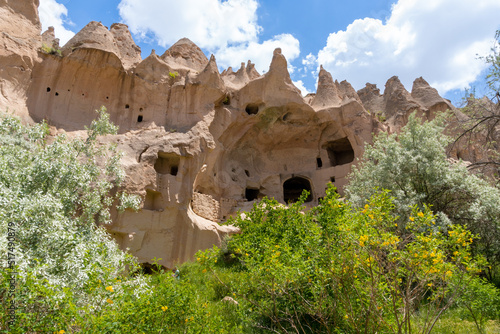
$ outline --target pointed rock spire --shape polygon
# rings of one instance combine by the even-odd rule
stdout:
[[[380,89],[375,85],[377,84],[366,83],[365,87],[361,89],[357,92],[366,110],[372,113],[378,113],[382,112],[385,108],[384,97],[380,93]]]
[[[84,48],[101,50],[115,54],[120,59],[120,52],[113,35],[101,22],[91,21],[66,43],[62,50],[63,55],[71,54],[74,50]]]
[[[397,76],[393,76],[386,83],[384,92],[385,112],[388,118],[398,113],[405,113],[411,110],[420,108],[419,104],[414,100],[410,94],[405,88]]]
[[[336,106],[340,106],[341,100],[337,86],[336,86],[330,73],[324,69],[321,64],[318,79],[318,87],[317,92],[311,103],[312,107],[316,110]]]
[[[415,100],[426,108],[433,109],[439,105],[439,108],[444,110],[452,108],[451,104],[440,96],[437,90],[429,85],[422,77],[421,77],[414,80],[411,95]]]
[[[141,52],[140,47],[136,45],[131,35],[127,25],[120,23],[115,23],[110,26],[110,31],[113,35],[117,46],[120,52],[120,57],[126,69],[130,68],[136,65],[142,61]]]
[[[205,68],[208,62],[207,58],[200,48],[190,40],[187,38],[182,38],[168,49],[161,57],[165,61],[173,65],[177,64],[177,65],[193,69],[200,72]]]

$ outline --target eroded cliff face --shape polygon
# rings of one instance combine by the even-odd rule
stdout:
[[[39,4],[39,0],[28,0],[24,1],[12,0],[0,0],[0,103],[0,110],[4,111],[8,109],[9,111],[14,112],[26,122],[31,122],[26,104],[27,94],[27,90],[31,82],[31,77],[33,68],[38,61],[38,50],[41,46],[41,26],[38,15],[37,9]]]
[[[220,225],[239,210],[247,210],[263,196],[273,197],[283,203],[296,200],[304,188],[311,193],[306,204],[312,207],[324,195],[328,182],[333,182],[341,193],[352,164],[363,154],[364,146],[372,142],[372,134],[381,131],[397,131],[414,109],[427,118],[452,106],[421,78],[416,80],[410,95],[396,77],[389,79],[383,94],[372,84],[356,92],[349,83],[334,81],[331,74],[321,67],[317,93],[303,97],[291,81],[287,68],[287,62],[280,49],[275,50],[269,69],[263,76],[259,74],[250,61],[235,72],[230,68],[220,73],[214,57],[208,59],[198,47],[188,39],[182,39],[160,56],[154,52],[143,60],[126,26],[116,23],[109,28],[92,21],[61,48],[61,55],[40,52],[41,39],[35,1],[19,10],[3,0],[0,9],[21,17],[32,30],[23,39],[31,41],[24,49],[6,49],[0,56],[8,58],[7,50],[17,61],[26,61],[25,73],[2,74],[4,88],[20,85],[18,92],[9,91],[4,97],[2,106],[20,104],[20,112],[36,121],[46,120],[50,125],[67,132],[80,131],[94,119],[96,108],[106,106],[113,122],[120,127],[119,134],[102,140],[115,142],[125,153],[122,163],[127,175],[125,185],[126,191],[140,195],[143,201],[141,211],[113,213],[113,224],[108,227],[123,249],[129,249],[142,263],[161,258],[159,263],[169,267],[192,258],[196,251],[220,243],[225,234],[239,232],[235,227]],[[44,33],[44,41],[55,45],[53,32]]]

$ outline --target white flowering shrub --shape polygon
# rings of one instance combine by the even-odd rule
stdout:
[[[352,171],[349,184],[346,188],[346,193],[351,202],[361,208],[378,189],[388,189],[395,198],[394,202],[401,221],[408,219],[411,208],[415,205],[421,208],[427,203],[437,215],[440,226],[445,226],[451,222],[465,225],[481,239],[474,243],[475,251],[484,254],[494,267],[500,265],[500,190],[479,177],[468,172],[464,164],[451,162],[446,155],[446,147],[452,140],[443,134],[443,118],[438,118],[429,122],[423,122],[413,114],[406,125],[399,134],[382,133],[376,137],[373,146],[367,146],[362,161]],[[487,274],[493,279],[494,270]]]
[[[70,288],[72,294],[83,296],[91,285],[98,281],[106,282],[123,272],[127,265],[134,265],[133,258],[121,251],[115,241],[111,239],[102,225],[110,222],[110,207],[115,204],[138,208],[137,198],[110,191],[114,188],[119,189],[124,175],[119,166],[120,155],[114,145],[100,145],[97,141],[97,136],[116,133],[117,127],[110,123],[106,110],[103,106],[98,112],[98,117],[87,130],[88,138],[68,140],[64,135],[50,137],[48,126],[44,123],[26,127],[16,118],[4,115],[0,119],[0,262],[4,283],[13,276],[7,273],[9,269],[16,272],[16,293],[25,295],[19,301],[35,300],[40,292],[37,287],[45,286],[52,289],[53,298],[66,298]],[[5,290],[0,290],[0,297],[3,303],[7,300]],[[127,202],[120,204],[120,198]],[[79,303],[88,302],[82,298]]]

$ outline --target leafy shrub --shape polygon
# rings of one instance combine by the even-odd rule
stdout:
[[[500,265],[500,190],[479,177],[468,172],[464,164],[451,162],[446,156],[446,147],[451,139],[443,134],[443,119],[439,117],[432,121],[422,123],[414,114],[409,117],[408,123],[398,135],[382,133],[376,137],[373,146],[367,146],[362,160],[359,165],[354,167],[346,190],[349,200],[357,207],[362,207],[369,198],[380,189],[389,189],[393,197],[400,224],[406,224],[412,207],[416,205],[422,211],[427,204],[438,215],[437,224],[444,228],[451,223],[464,225],[480,238],[472,247],[477,254],[483,254],[494,267]],[[493,279],[493,271],[489,271],[490,279]]]
[[[110,207],[121,200],[129,205],[139,206],[138,199],[119,192],[110,196],[111,189],[119,187],[124,175],[118,164],[120,157],[115,146],[98,145],[97,136],[116,132],[116,127],[109,122],[109,116],[103,106],[98,112],[98,118],[89,126],[87,139],[69,140],[63,135],[50,138],[48,126],[44,123],[26,127],[17,119],[7,116],[0,118],[0,247],[2,267],[16,273],[18,294],[22,292],[24,305],[19,304],[19,319],[36,319],[42,327],[44,317],[56,317],[59,303],[69,300],[77,306],[89,304],[94,306],[94,301],[88,292],[97,281],[106,282],[114,279],[129,266],[134,266],[134,260],[120,250],[118,246],[101,225],[110,222]],[[2,308],[6,309],[10,299],[2,289]],[[0,279],[4,288],[10,276],[2,275]],[[21,312],[28,309],[36,310],[35,315]],[[48,297],[43,301],[40,296]]]

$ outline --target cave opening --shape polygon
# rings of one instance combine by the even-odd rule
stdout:
[[[318,169],[322,167],[323,165],[322,160],[319,156],[316,160],[317,167]]]
[[[253,188],[246,188],[245,191],[245,197],[248,201],[252,201],[257,199],[259,194],[259,189]]]
[[[259,110],[259,105],[257,104],[248,104],[245,109],[245,112],[250,115],[257,114]]]
[[[169,153],[159,152],[158,157],[154,165],[155,171],[160,174],[164,174],[177,175],[179,167],[180,161],[180,156],[173,153]]]
[[[143,116],[141,115],[139,115],[137,119],[137,122],[142,122],[143,120]]]
[[[351,144],[347,137],[333,141],[328,142],[322,147],[327,150],[329,160],[331,166],[337,166],[346,164],[351,163],[354,159],[354,152]]]
[[[146,195],[143,209],[147,210],[151,210],[158,211],[162,209],[163,209],[163,197],[161,193],[159,192],[148,189],[146,189]]]
[[[309,202],[313,200],[311,183],[308,179],[301,177],[293,177],[284,182],[283,187],[283,195],[285,203],[293,203],[297,201],[302,194],[304,190],[308,191],[308,195],[305,202]]]

